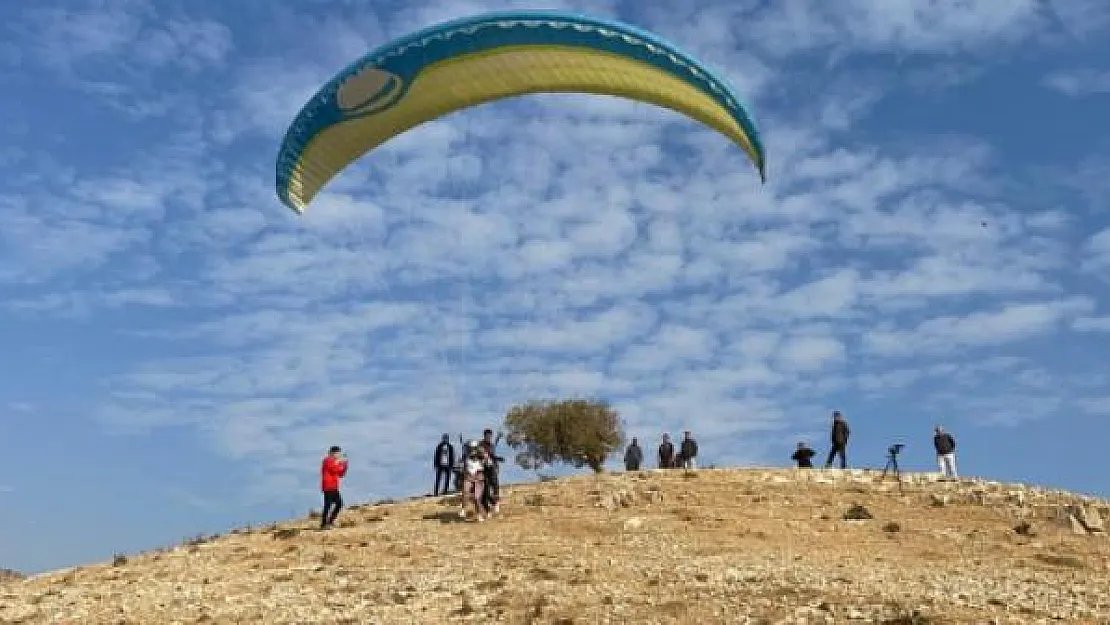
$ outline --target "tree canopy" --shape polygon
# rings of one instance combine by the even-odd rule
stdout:
[[[604,400],[570,399],[555,401],[532,401],[512,407],[505,416],[506,443],[517,452],[516,463],[525,470],[537,470],[543,466],[559,462],[569,464],[577,468],[588,466],[596,473],[600,473],[607,456],[623,446],[625,439],[622,423],[618,413]]]

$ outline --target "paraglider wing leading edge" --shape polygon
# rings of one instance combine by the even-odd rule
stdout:
[[[322,87],[300,112],[286,133],[277,158],[277,193],[284,204],[302,213],[322,187],[351,162],[393,137],[423,123],[461,109],[504,98],[528,94],[565,92],[620,96],[675,110],[699,121],[725,135],[743,149],[764,179],[766,159],[760,138],[746,107],[726,84],[696,60],[653,35],[624,24],[558,12],[517,12],[487,14],[440,24],[393,41],[353,63]]]

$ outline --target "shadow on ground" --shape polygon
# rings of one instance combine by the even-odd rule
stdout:
[[[466,521],[458,516],[458,510],[446,510],[438,512],[429,513],[422,516],[422,520],[433,521],[438,521],[443,524],[454,523],[461,523]]]

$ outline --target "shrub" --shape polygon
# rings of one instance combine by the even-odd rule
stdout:
[[[600,473],[607,456],[623,446],[625,438],[621,421],[617,412],[602,400],[570,399],[559,401],[533,401],[511,408],[504,419],[507,445],[517,451],[516,462],[524,470],[537,470],[546,465],[562,462],[578,468],[588,466],[596,473]]]

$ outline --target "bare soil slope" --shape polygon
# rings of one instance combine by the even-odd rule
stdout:
[[[1109,502],[1057,491],[973,480],[945,483],[930,475],[905,475],[905,491],[867,471],[748,470],[655,471],[505,486],[503,514],[483,524],[459,522],[455,497],[361,506],[344,511],[340,528],[321,533],[311,518],[255,529],[106,563],[25,579],[0,581],[0,623],[160,624],[183,623],[681,623],[1110,623],[1110,542],[1101,528],[1110,518]]]

